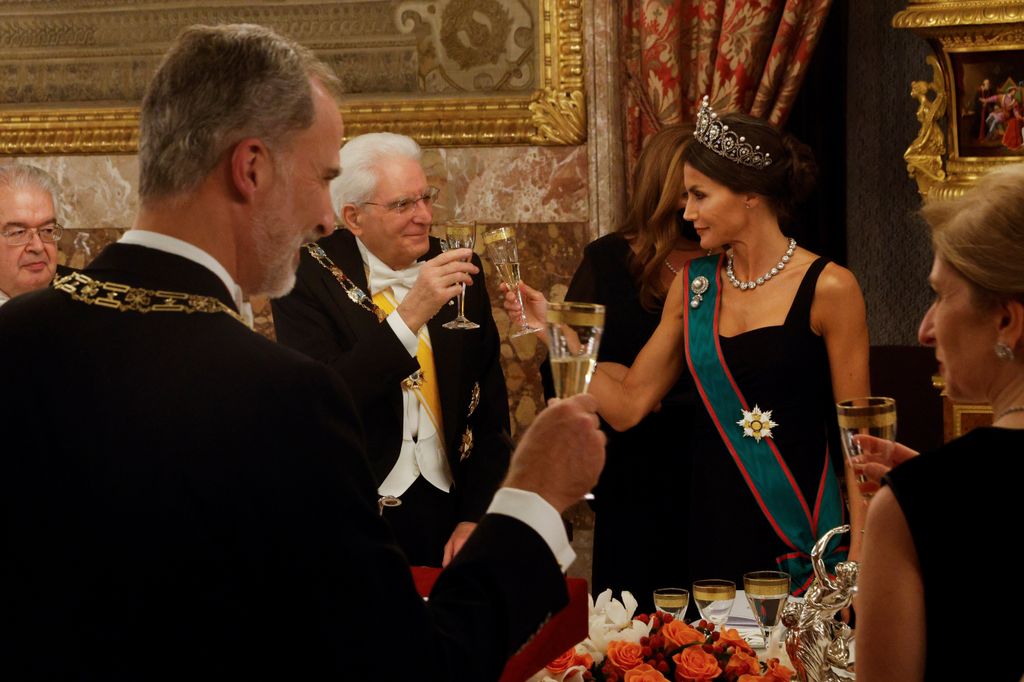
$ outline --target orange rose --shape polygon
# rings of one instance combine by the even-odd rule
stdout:
[[[637,643],[622,641],[613,641],[609,643],[606,657],[609,662],[618,669],[623,672],[633,669],[643,663],[642,647]]]
[[[788,682],[795,675],[794,671],[781,664],[780,659],[773,658],[768,661],[765,677],[773,682]]]
[[[703,643],[705,639],[704,635],[688,625],[681,620],[674,620],[661,627],[660,634],[664,637],[671,648],[678,648],[695,642],[699,643]]]
[[[711,680],[718,676],[722,671],[716,658],[711,654],[704,651],[701,647],[691,646],[674,656],[673,660],[676,664],[675,678],[677,682]]]
[[[576,655],[574,648],[567,651],[549,663],[546,667],[547,671],[555,675],[565,672],[568,668],[572,666]]]
[[[725,673],[727,677],[738,677],[742,675],[760,675],[760,664],[756,656],[749,655],[742,651],[737,650],[730,658],[725,669]]]
[[[749,674],[741,675],[736,682],[789,682],[795,672],[782,665],[778,659],[771,659],[768,663],[768,668],[763,675],[753,675]]]
[[[725,628],[720,629],[720,637],[719,642],[724,643],[726,647],[732,646],[738,651],[742,651],[750,655],[755,655],[754,650],[740,635],[737,629]]]
[[[670,682],[662,673],[648,664],[642,664],[624,673],[623,682]]]

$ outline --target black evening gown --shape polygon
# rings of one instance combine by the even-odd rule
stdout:
[[[986,598],[965,588],[972,577],[981,583],[982,593],[993,584],[992,604],[1013,604],[1019,600],[1012,587],[1002,594],[999,585],[1013,585],[1016,581],[1013,547],[1020,545],[1020,488],[1024,475],[1024,430],[986,427],[978,428],[940,448],[907,461],[891,471],[886,480],[904,514],[917,554],[924,590],[926,640],[925,679],[944,679],[950,671],[950,652],[963,648],[963,628],[956,626],[956,617],[963,603],[978,607],[986,603]],[[1018,656],[990,657],[984,669],[983,679],[1017,681],[1024,675],[1024,661]],[[970,610],[982,618],[994,615],[989,609]]]
[[[828,260],[820,258],[808,267],[783,325],[755,329],[732,337],[720,337],[721,350],[730,370],[749,406],[772,411],[773,438],[813,514],[818,488],[827,460],[841,475],[842,467],[828,358],[823,339],[810,328],[810,311],[817,279]],[[741,584],[743,572],[778,569],[774,559],[791,551],[773,531],[705,410],[701,405],[690,448],[692,464],[689,492],[683,494],[690,512],[685,518],[691,574],[695,578],[726,578]],[[724,428],[740,428],[735,423],[742,415],[721,415]]]
[[[620,433],[601,423],[608,437],[606,465],[594,493],[595,524],[592,589],[595,595],[609,587],[618,596],[623,589],[634,593],[643,612],[653,611],[652,591],[659,587],[689,587],[693,577],[690,573],[686,533],[689,504],[688,495],[693,424],[704,412],[689,373],[684,370],[677,383],[662,400],[661,409],[647,416],[636,427]],[[630,245],[620,233],[612,233],[590,243],[566,293],[566,300],[598,303],[606,305],[605,329],[599,350],[598,360],[631,365],[660,322],[661,310],[647,311],[640,305],[637,286],[629,270]],[[546,393],[553,396],[547,364],[542,369]]]

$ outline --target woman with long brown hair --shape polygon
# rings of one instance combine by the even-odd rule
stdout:
[[[683,376],[662,400],[662,409],[621,433],[605,426],[608,439],[606,466],[594,494],[595,527],[592,588],[595,594],[607,588],[631,591],[645,611],[652,611],[652,590],[661,587],[688,587],[687,561],[678,525],[684,513],[684,496],[689,476],[689,454],[680,436],[688,430],[686,425],[698,404],[692,381]],[[687,199],[683,184],[683,154],[692,140],[693,126],[668,126],[649,139],[639,159],[625,221],[617,231],[589,243],[565,299],[606,305],[606,322],[598,360],[630,365],[658,325],[665,296],[674,278],[690,259],[707,253],[698,246],[692,226],[681,217]],[[552,395],[546,363],[543,372],[548,395]]]

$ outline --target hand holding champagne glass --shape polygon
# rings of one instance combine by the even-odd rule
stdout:
[[[777,571],[757,571],[746,573],[743,577],[745,595],[763,634],[765,648],[769,649],[771,645],[771,638],[775,629],[780,622],[783,609],[788,599],[790,588],[790,577],[788,573]]]
[[[851,465],[856,467],[857,463],[853,458],[860,456],[862,452],[861,445],[858,441],[858,436],[869,436],[891,442],[895,440],[896,430],[896,405],[894,399],[886,397],[863,397],[837,402],[837,413],[842,447],[847,458],[851,460]],[[858,477],[860,491],[866,502],[878,491],[879,483],[861,474]]]
[[[463,248],[473,249],[475,243],[476,229],[476,221],[449,221],[444,224],[445,230],[445,238],[441,243],[443,250]],[[465,283],[463,283],[458,298],[458,314],[456,318],[442,325],[445,329],[476,329],[480,326],[464,316]]]
[[[520,307],[519,320],[509,333],[510,339],[542,330],[533,327],[528,324],[525,312],[522,308],[522,295],[519,287],[520,281],[520,268],[517,244],[514,229],[510,227],[501,227],[483,233],[483,240],[488,253],[502,280],[514,294]]]
[[[547,325],[550,342],[549,355],[555,392],[558,398],[567,398],[587,391],[596,363],[598,348],[603,330],[605,309],[603,305],[586,303],[562,302],[549,304],[547,310]]]
[[[706,579],[693,582],[693,597],[702,618],[713,624],[719,629],[725,625],[731,612],[736,592],[735,582],[719,579]]]

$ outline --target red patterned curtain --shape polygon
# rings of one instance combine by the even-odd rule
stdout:
[[[831,5],[831,0],[624,0],[623,5],[623,65],[626,88],[624,103],[627,170],[630,178],[644,140],[664,125],[693,119],[702,97],[709,94],[714,107],[720,111],[741,110],[781,126],[789,113]]]

